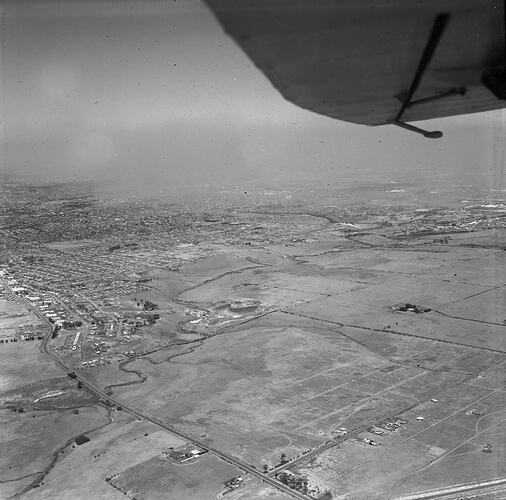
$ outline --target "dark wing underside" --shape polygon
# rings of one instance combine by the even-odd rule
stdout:
[[[466,87],[466,93],[420,104],[407,109],[403,119],[410,121],[470,113],[506,107],[506,101],[498,99],[481,81],[485,69],[504,65],[504,14],[502,1],[496,0],[206,0],[225,30],[242,48],[285,98],[303,108],[341,120],[370,125],[382,125],[394,119],[401,106],[399,96],[408,91],[436,17],[444,12],[450,15],[448,23],[414,98],[416,100],[442,93],[456,87]]]

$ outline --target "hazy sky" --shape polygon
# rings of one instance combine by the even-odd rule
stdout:
[[[197,0],[157,1],[37,1],[15,0],[1,3],[1,76],[2,158],[4,171],[46,179],[103,178],[111,182],[136,182],[145,177],[164,183],[202,183],[230,179],[234,182],[290,176],[303,179],[309,175],[329,179],[338,179],[340,175],[366,175],[394,171],[475,172],[494,187],[504,187],[504,112],[494,112],[438,120],[426,126],[446,131],[444,139],[435,142],[389,126],[372,128],[340,122],[308,112],[286,102],[222,30],[205,5]]]

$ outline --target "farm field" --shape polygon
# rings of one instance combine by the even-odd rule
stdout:
[[[2,343],[0,347],[7,357],[0,378],[0,443],[7,452],[0,460],[4,474],[0,479],[0,497],[21,494],[28,499],[111,498],[143,499],[170,498],[241,500],[303,498],[384,499],[457,484],[484,481],[505,475],[506,385],[506,318],[504,314],[504,250],[455,236],[443,244],[429,238],[396,238],[381,234],[383,221],[374,219],[367,224],[342,226],[321,215],[297,215],[297,224],[311,221],[312,238],[299,237],[297,225],[289,241],[260,244],[253,239],[259,227],[277,230],[274,223],[227,228],[229,237],[248,227],[253,231],[251,245],[227,243],[225,239],[176,244],[156,256],[156,266],[143,266],[150,252],[113,244],[106,255],[134,256],[142,264],[124,280],[112,273],[112,280],[125,293],[91,299],[76,291],[81,324],[65,327],[47,344],[66,366],[64,371],[50,360],[40,339]],[[2,336],[21,339],[29,327],[46,335],[49,322],[28,308],[28,299],[17,299],[6,285],[5,312],[0,318]],[[76,244],[75,251],[97,251],[98,247]],[[71,243],[53,247],[53,251],[69,251]],[[59,311],[68,312],[70,301],[64,301]]]
[[[144,408],[151,415],[259,469],[278,467],[281,455],[298,463],[293,472],[313,479],[313,495],[328,490],[353,499],[381,491],[385,496],[397,482],[411,485],[398,489],[399,494],[420,489],[426,474],[435,474],[429,463],[435,458],[449,468],[459,446],[474,446],[480,460],[493,460],[472,441],[488,435],[488,429],[473,438],[473,431],[458,420],[466,405],[487,395],[500,407],[502,399],[490,390],[468,381],[481,381],[487,372],[500,385],[500,369],[506,355],[503,318],[499,315],[502,290],[486,271],[478,280],[473,267],[483,261],[483,269],[495,267],[500,256],[495,249],[445,247],[445,251],[427,249],[362,249],[335,251],[325,247],[323,257],[298,255],[273,264],[258,256],[253,264],[239,261],[223,274],[218,260],[203,259],[200,264],[180,268],[188,287],[176,286],[176,302],[206,309],[223,300],[254,300],[267,305],[268,314],[181,346],[172,346],[128,362],[128,372],[116,378],[114,396],[132,406]],[[395,416],[409,422],[398,431],[392,432],[378,448],[362,443],[363,430]],[[342,428],[355,436],[319,454],[314,451],[342,435]],[[393,310],[394,306],[408,302],[431,310],[420,314]],[[374,472],[367,490],[356,489],[366,469]],[[105,385],[110,376],[94,371],[94,382]],[[476,480],[489,477],[487,466],[476,468]],[[143,381],[136,380],[132,372],[141,373]],[[420,412],[426,414],[423,421],[416,418]]]
[[[90,441],[80,446],[72,447],[61,457],[58,464],[44,481],[44,485],[27,493],[26,498],[35,500],[46,499],[91,498],[99,500],[126,498],[124,492],[112,485],[115,478],[124,475],[124,471],[162,455],[165,450],[185,445],[184,441],[171,436],[147,423],[141,422],[121,412],[114,411],[113,420],[108,426],[89,434]],[[171,477],[165,476],[169,482]],[[147,480],[144,484],[150,485]]]
[[[73,438],[79,434],[101,428],[109,423],[108,412],[105,408],[98,406],[96,397],[82,389],[78,389],[75,382],[68,378],[63,371],[41,352],[40,341],[20,341],[1,344],[0,405],[0,447],[2,451],[0,455],[0,498],[6,498],[21,491],[39,478],[44,476],[46,468],[50,468],[52,461],[63,454],[74,446]],[[39,325],[40,321],[18,302],[2,301],[6,312],[14,323],[22,318],[23,323]]]
[[[308,462],[301,461],[294,472],[308,477],[322,488],[327,489],[338,498],[377,498],[396,497],[416,491],[423,491],[428,483],[435,489],[447,487],[457,483],[470,483],[503,476],[506,472],[503,459],[506,442],[504,435],[506,416],[504,391],[476,387],[470,383],[464,383],[456,388],[440,393],[437,402],[427,401],[406,412],[399,413],[397,417],[406,423],[394,431],[384,430],[382,435],[366,432],[359,434],[356,438],[325,452]],[[492,443],[493,453],[484,452],[484,443]],[[378,445],[372,446],[361,441],[372,438]],[[368,482],[362,481],[367,474]]]

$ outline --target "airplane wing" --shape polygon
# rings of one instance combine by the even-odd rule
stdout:
[[[232,37],[286,99],[303,108],[344,121],[372,125],[421,120],[476,112],[506,107],[505,48],[505,15],[503,2],[499,0],[206,0],[226,32]]]

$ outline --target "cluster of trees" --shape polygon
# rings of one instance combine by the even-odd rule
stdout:
[[[284,465],[284,464],[288,463],[289,460],[288,459],[286,453],[282,453],[280,458],[280,462],[279,465]],[[269,465],[264,463],[263,468],[264,473],[267,473],[269,469]]]
[[[63,327],[65,328],[78,327],[82,326],[82,321],[78,320],[72,321],[65,320],[64,322],[63,320]]]
[[[404,312],[414,312],[418,314],[421,313],[429,312],[432,310],[431,309],[423,307],[424,306],[418,306],[414,304],[408,303],[407,303],[399,306],[398,306],[397,310]]]
[[[140,301],[136,301],[137,306],[143,306],[143,310],[148,311],[152,311],[159,308],[158,304],[152,302],[148,300],[140,299]]]
[[[306,495],[308,492],[308,480],[304,477],[298,476],[294,474],[288,472],[282,471],[277,477],[281,482],[285,484],[291,488],[302,492]]]
[[[157,309],[158,309],[159,306],[158,305],[147,300],[144,303],[143,308],[144,310],[148,310],[151,311]]]

